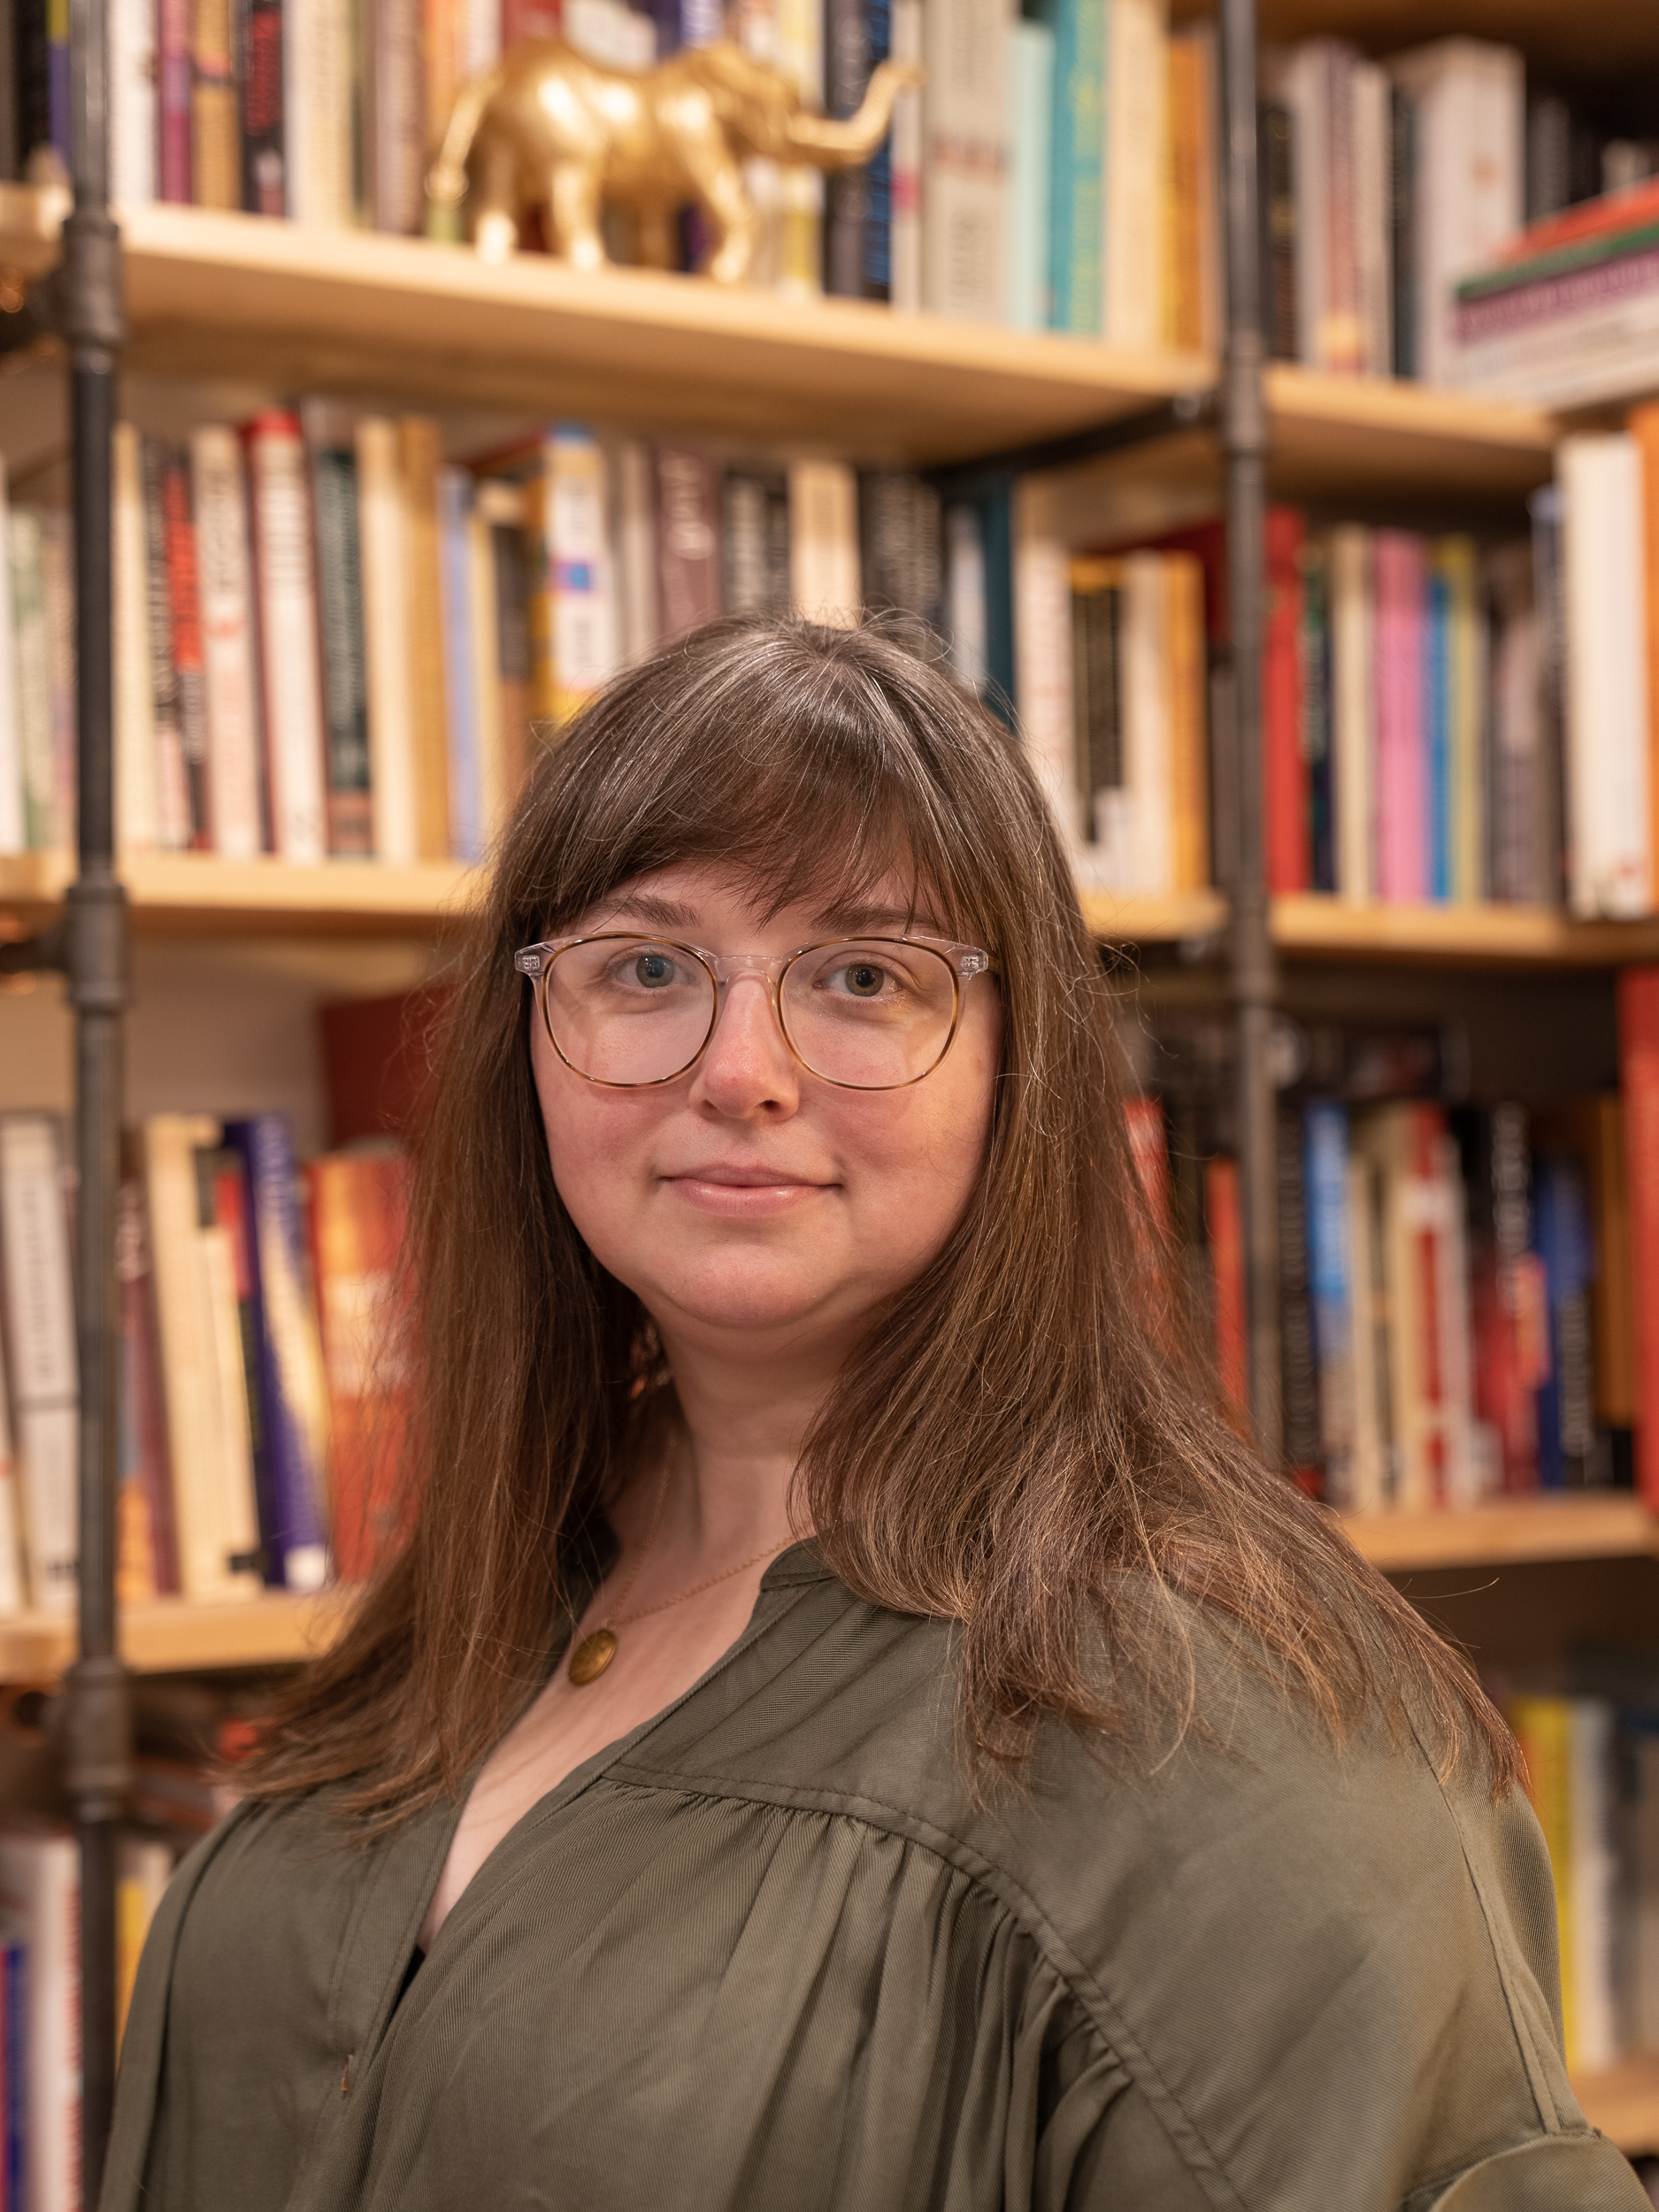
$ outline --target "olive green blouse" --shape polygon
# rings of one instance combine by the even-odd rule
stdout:
[[[1199,1638],[1210,1739],[1191,1735],[1151,1773],[1115,1774],[1061,1729],[1041,1745],[1028,1790],[976,1802],[955,1742],[950,1629],[858,1601],[801,1545],[773,1563],[743,1638],[683,1699],[582,1766],[529,1811],[483,1865],[421,1961],[416,1939],[457,1816],[445,1803],[370,1847],[347,1847],[325,1809],[242,1807],[193,1854],[172,1885],[145,1953],[127,2036],[103,2212],[1640,2212],[1647,2201],[1628,2165],[1582,2118],[1562,2062],[1551,1881],[1539,1828],[1525,1803],[1440,1785],[1420,1753],[1360,1740],[1339,1754],[1290,1702]]]

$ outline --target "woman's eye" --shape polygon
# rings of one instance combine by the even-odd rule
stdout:
[[[640,955],[634,964],[635,980],[646,987],[661,987],[672,982],[674,975],[674,964],[671,957],[665,954],[651,952]]]
[[[868,962],[849,964],[840,971],[844,987],[855,997],[872,998],[879,995],[888,981],[887,972],[882,968]]]

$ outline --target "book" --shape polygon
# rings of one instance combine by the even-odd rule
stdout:
[[[1205,1162],[1203,1179],[1204,1222],[1210,1260],[1217,1375],[1234,1424],[1244,1427],[1249,1419],[1249,1359],[1239,1170],[1235,1160],[1220,1156]]]
[[[324,1517],[326,1492],[327,1409],[291,1132],[283,1114],[269,1113],[225,1124],[225,1142],[242,1158],[246,1178],[253,1335],[257,1348],[260,1414],[268,1478],[269,1513],[263,1530],[267,1578],[295,1591],[320,1588],[327,1572]]]
[[[0,1116],[0,1267],[4,1272],[6,1372],[18,1463],[27,1588],[32,1609],[60,1615],[73,1611],[77,1594],[79,1392],[70,1233],[60,1127],[50,1114],[19,1113]],[[7,1532],[0,1527],[0,1553],[7,1548]]]
[[[1376,892],[1386,900],[1408,902],[1425,897],[1428,886],[1424,698],[1423,621],[1425,591],[1423,541],[1410,533],[1379,529],[1372,537],[1374,596],[1372,631],[1376,698],[1374,795],[1376,812]]]
[[[983,519],[978,505],[959,501],[947,509],[944,515],[945,623],[952,669],[958,680],[978,694],[987,681],[987,588]]]
[[[1167,48],[1168,88],[1167,180],[1165,194],[1164,342],[1179,349],[1215,349],[1220,342],[1223,325],[1217,162],[1217,87],[1216,39],[1211,26],[1188,26],[1171,36]]]
[[[22,1932],[26,1959],[23,1978],[27,2061],[24,2070],[23,2188],[19,2200],[31,2212],[75,2212],[81,2202],[82,2073],[78,1965],[81,1943],[80,1852],[73,1832],[52,1824],[27,1824],[19,1816],[0,1832],[0,1912],[10,1928]]]
[[[1008,27],[1013,12],[1007,0],[959,0],[951,7],[924,10],[924,157],[921,304],[946,316],[995,323],[1002,314],[1007,287],[1007,104],[1004,79]]]
[[[4,2085],[0,2091],[0,2124],[4,2128],[4,2147],[0,2157],[0,2176],[8,2205],[22,2207],[27,2203],[26,2156],[28,2136],[29,1952],[27,1927],[21,1921],[9,1918],[0,1922],[0,2031],[5,2055]]]
[[[1374,1511],[1390,1509],[1399,1501],[1400,1455],[1394,1424],[1394,1400],[1388,1354],[1392,1319],[1383,1217],[1382,1175],[1368,1158],[1350,1151],[1348,1173],[1348,1216],[1353,1320],[1354,1416],[1352,1455],[1348,1488],[1349,1510]]]
[[[191,197],[196,206],[222,210],[240,209],[242,202],[242,173],[232,0],[190,0],[190,51]]]
[[[824,179],[823,254],[823,291],[831,296],[864,297],[866,241],[870,194],[866,170],[861,167],[829,173]],[[868,0],[825,0],[823,41],[825,113],[844,119],[857,112],[874,64]]]
[[[111,203],[118,209],[143,207],[157,198],[157,10],[150,0],[113,0],[108,13],[108,86],[110,189]],[[18,172],[0,151],[0,176],[8,177]],[[5,121],[0,119],[0,136],[5,132]]]
[[[470,479],[463,488],[460,555],[471,683],[471,708],[476,743],[475,770],[480,849],[491,848],[505,823],[508,805],[498,576],[489,501],[480,500]]]
[[[1565,623],[1566,782],[1570,830],[1569,902],[1578,916],[1633,916],[1651,910],[1653,887],[1641,457],[1636,442],[1624,433],[1571,435],[1558,448],[1557,480],[1562,500],[1562,567]]]
[[[1531,1148],[1526,1112],[1517,1104],[1507,1102],[1463,1117],[1469,1210],[1471,1324],[1474,1334],[1475,1409],[1491,1435],[1498,1486],[1508,1494],[1525,1494],[1537,1487],[1539,1479],[1539,1391],[1550,1374],[1550,1335],[1543,1266],[1533,1246]]]
[[[408,865],[420,852],[416,791],[409,590],[406,574],[408,531],[398,465],[396,426],[383,418],[363,417],[355,435],[365,703],[373,846],[377,859]]]
[[[321,860],[326,850],[324,740],[313,537],[306,461],[298,417],[283,410],[269,410],[254,419],[242,432],[247,457],[260,650],[272,849],[285,861],[304,864]]]
[[[250,859],[264,849],[262,734],[259,727],[252,576],[249,556],[248,516],[240,446],[233,430],[211,425],[194,431],[189,442],[207,747],[208,842],[224,858]]]
[[[1126,346],[1154,347],[1161,343],[1164,328],[1162,207],[1167,166],[1167,0],[1110,0],[1106,28],[1102,329],[1106,338]]]
[[[22,674],[18,654],[18,612],[12,549],[12,539],[4,458],[0,455],[0,854],[17,854],[27,849],[24,792],[22,718],[26,711],[20,691]]]
[[[41,515],[32,509],[12,505],[7,515],[7,548],[12,626],[13,668],[17,709],[17,750],[25,847],[29,850],[50,850],[57,833],[52,747],[50,652],[42,562]]]
[[[787,480],[782,471],[733,467],[725,472],[721,491],[722,601],[727,614],[765,619],[786,618],[790,609],[790,529]]]
[[[143,511],[148,652],[151,692],[150,727],[153,740],[157,843],[164,850],[187,849],[192,837],[192,812],[178,674],[173,657],[172,597],[168,566],[165,489],[165,450],[159,441],[145,436],[139,444]]]
[[[46,650],[50,752],[49,768],[50,845],[59,850],[72,849],[75,841],[77,749],[76,666],[74,557],[71,517],[64,509],[47,506],[40,514],[40,565]]]
[[[482,857],[485,842],[477,662],[469,530],[472,480],[465,470],[449,465],[440,470],[437,484],[448,752],[450,849],[456,857],[472,863]]]
[[[1417,326],[1418,290],[1417,274],[1417,108],[1412,96],[1395,82],[1388,88],[1388,241],[1390,258],[1391,367],[1395,377],[1414,378],[1417,373]]]
[[[1633,1260],[1627,1171],[1624,1102],[1617,1094],[1606,1092],[1533,1117],[1540,1151],[1573,1158],[1582,1171],[1588,1206],[1588,1238],[1593,1265],[1589,1337],[1594,1365],[1594,1409],[1596,1424],[1609,1430],[1632,1431],[1640,1415],[1633,1305]]]
[[[396,423],[397,454],[403,497],[404,611],[403,635],[408,654],[413,780],[418,856],[423,859],[445,858],[451,851],[447,733],[445,726],[446,687],[438,482],[442,457],[440,425],[427,417],[403,416]]]
[[[1323,1449],[1310,1257],[1309,1224],[1301,1118],[1294,1106],[1281,1106],[1276,1115],[1275,1148],[1282,1452],[1285,1469],[1303,1490],[1318,1496],[1324,1490]]]
[[[541,589],[548,603],[546,620],[550,649],[549,711],[556,726],[565,725],[609,679],[618,662],[611,622],[615,602],[610,587],[609,501],[604,451],[590,429],[576,423],[560,423],[553,426],[541,442],[546,540]],[[659,560],[663,543],[661,451],[659,448]],[[664,595],[663,616],[665,631],[672,621]],[[680,516],[681,532],[689,527],[688,516]],[[712,518],[711,493],[707,515]]]
[[[823,288],[824,174],[798,163],[780,165],[776,184],[779,208],[778,292],[786,298],[809,299],[819,296]],[[822,111],[825,94],[825,9],[812,0],[774,0],[772,62],[796,90],[808,110]]]
[[[1310,814],[1307,767],[1302,744],[1301,641],[1302,621],[1302,580],[1301,559],[1305,536],[1305,518],[1298,509],[1277,506],[1270,510],[1267,523],[1267,606],[1263,644],[1265,855],[1268,887],[1274,894],[1294,893],[1310,887]]]
[[[1613,1947],[1617,1870],[1613,1847],[1613,1710],[1601,1698],[1525,1696],[1511,1700],[1507,1714],[1524,1750],[1528,1791],[1548,1846],[1556,1904],[1565,2052],[1569,2068],[1591,2070],[1610,2067],[1620,2055],[1616,2016]]]
[[[860,570],[863,603],[869,611],[904,613],[932,627],[939,623],[942,611],[941,520],[939,495],[935,488],[912,471],[870,470],[858,474]]]
[[[1487,710],[1486,878],[1488,895],[1495,900],[1553,904],[1558,895],[1553,796],[1558,764],[1547,757],[1540,694],[1543,672],[1532,545],[1525,540],[1488,549],[1482,557],[1480,582],[1489,641],[1489,703]]]
[[[1052,124],[1055,91],[1056,35],[1048,24],[1021,16],[1010,26],[1006,81],[1010,104],[1007,134],[1009,146],[1007,293],[1002,318],[1011,328],[1041,329],[1048,326],[1050,204],[1053,182]]]
[[[1594,1269],[1589,1206],[1581,1164],[1571,1156],[1544,1156],[1536,1164],[1533,1209],[1535,1244],[1542,1266],[1548,1342],[1548,1359],[1536,1395],[1540,1484],[1545,1489],[1581,1489],[1594,1486],[1598,1473],[1594,1428],[1590,1289]]]
[[[657,541],[653,461],[650,449],[640,439],[618,440],[611,454],[609,472],[612,499],[611,533],[616,601],[616,643],[621,664],[631,666],[655,650],[662,633],[657,570]]]
[[[320,433],[311,444],[312,511],[314,515],[326,738],[326,813],[327,849],[332,856],[368,856],[375,848],[364,624],[364,602],[356,452],[352,445],[326,438]]]
[[[667,642],[718,617],[720,611],[720,549],[717,521],[718,479],[714,463],[702,452],[679,445],[659,444],[655,450],[658,601],[662,638]]]
[[[1413,102],[1415,326],[1412,348],[1417,374],[1430,384],[1457,381],[1460,367],[1455,285],[1471,271],[1480,267],[1505,238],[1520,227],[1523,215],[1524,67],[1521,54],[1509,47],[1455,36],[1393,57],[1386,65],[1391,79]]]
[[[1362,373],[1388,377],[1394,369],[1391,178],[1392,155],[1390,88],[1386,71],[1377,64],[1358,60],[1351,72],[1353,149],[1353,223],[1356,307],[1358,332],[1357,365]]]
[[[279,219],[288,212],[286,150],[286,59],[285,0],[238,0],[238,48],[242,159],[242,208],[249,212]],[[165,6],[178,5],[178,0],[163,0]]]
[[[111,434],[111,559],[113,682],[113,737],[118,850],[144,853],[157,842],[157,788],[142,452],[139,434],[130,424],[118,422]],[[0,850],[8,849],[4,815],[6,781],[4,733],[0,731]],[[0,694],[6,683],[9,635],[0,638]],[[0,725],[4,724],[5,701],[0,696]]]
[[[286,142],[284,165],[289,219],[311,225],[341,227],[351,220],[355,198],[353,129],[354,78],[352,14],[349,0],[282,0],[285,16],[283,105]],[[448,117],[448,104],[427,109],[433,123]]]
[[[1640,508],[1642,522],[1643,592],[1642,634],[1646,652],[1650,855],[1659,856],[1659,405],[1649,404],[1632,409],[1624,426],[1637,449],[1640,473]]]
[[[1263,81],[1273,100],[1284,109],[1295,150],[1292,189],[1294,203],[1296,319],[1300,359],[1309,366],[1340,372],[1358,367],[1359,326],[1356,310],[1353,225],[1352,69],[1358,55],[1345,41],[1321,37],[1267,56]]]
[[[1261,230],[1262,326],[1269,357],[1294,362],[1302,357],[1298,306],[1299,211],[1296,187],[1298,160],[1293,114],[1284,102],[1272,98],[1258,107],[1258,199]]]
[[[899,311],[916,311],[922,304],[922,209],[924,128],[921,90],[909,87],[895,98],[888,142],[890,204],[888,227],[889,296],[892,306]],[[890,50],[893,59],[923,63],[923,0],[890,0]]]
[[[426,134],[420,40],[421,0],[377,0],[364,13],[363,100],[367,158],[365,164],[366,211],[373,228],[395,234],[411,235],[419,232],[423,219]]]
[[[407,1351],[400,1338],[400,1290],[407,1207],[407,1167],[402,1152],[385,1148],[326,1155],[306,1164],[312,1262],[319,1312],[332,1440],[332,1550],[335,1573],[347,1582],[365,1580],[396,1535],[399,1460],[410,1377]]]
[[[172,1486],[148,1228],[142,1183],[127,1177],[119,1193],[116,1238],[116,1269],[121,1308],[119,1363],[121,1469],[118,1508],[118,1597],[122,1604],[142,1603],[158,1595],[176,1595],[180,1589]]]
[[[809,620],[833,626],[849,626],[858,619],[862,596],[858,548],[856,480],[853,470],[836,462],[797,461],[788,469],[788,506],[791,532],[791,594],[795,611]]]
[[[1301,753],[1306,772],[1308,887],[1327,895],[1336,890],[1334,737],[1332,703],[1331,588],[1327,543],[1322,535],[1305,536],[1297,558],[1300,580],[1301,618],[1297,641],[1297,680]]]
[[[524,527],[525,502],[520,487],[480,480],[474,493],[473,512],[481,527],[488,528],[494,575],[494,654],[500,702],[503,817],[517,803],[529,772],[532,747],[530,726],[529,567],[526,534]],[[654,533],[645,545],[648,565],[654,565]],[[631,556],[626,577],[638,580]],[[654,624],[654,569],[650,604]],[[624,539],[625,552],[633,541],[631,536]],[[625,616],[634,601],[625,601]]]
[[[1304,1206],[1307,1291],[1317,1425],[1317,1457],[1324,1471],[1325,1495],[1331,1503],[1349,1510],[1377,1502],[1356,1494],[1355,1448],[1356,1407],[1355,1303],[1350,1232],[1349,1153],[1347,1111],[1334,1101],[1314,1101],[1302,1110],[1301,1162]]]
[[[189,204],[194,197],[191,42],[193,0],[157,0],[156,55],[159,133],[158,153],[158,197],[165,203]]]
[[[10,1617],[24,1609],[26,1589],[26,1564],[21,1546],[18,1448],[13,1431],[6,1379],[4,1333],[0,1331],[0,1617]]]
[[[1636,1464],[1639,1485],[1650,1507],[1659,1509],[1659,968],[1624,968],[1618,979],[1620,1087],[1624,1103],[1638,1407]]]
[[[219,1601],[257,1594],[259,1551],[245,1376],[239,1333],[232,1251],[222,1226],[204,1227],[196,1156],[220,1148],[221,1125],[210,1117],[169,1114],[147,1117],[140,1136],[173,1500],[180,1586],[187,1599]]]
[[[116,1907],[117,1944],[116,1998],[118,2048],[128,2012],[138,1965],[150,1924],[170,1880],[174,1863],[173,1851],[165,1839],[128,1830],[118,1840]]]

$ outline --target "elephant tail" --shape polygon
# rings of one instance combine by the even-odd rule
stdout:
[[[504,70],[498,65],[470,81],[457,96],[437,156],[425,180],[427,200],[437,206],[456,206],[465,196],[466,189],[465,163],[484,111],[504,81]]]

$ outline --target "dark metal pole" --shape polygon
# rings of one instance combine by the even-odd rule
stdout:
[[[1226,466],[1227,580],[1233,700],[1233,780],[1237,814],[1232,933],[1232,993],[1237,1025],[1239,1131],[1251,1402],[1260,1448],[1271,1463],[1279,1457],[1280,1432],[1274,1090],[1270,1054],[1277,979],[1266,891],[1263,764],[1262,634],[1263,618],[1265,419],[1258,214],[1255,0],[1222,0],[1221,40],[1225,111],[1225,217],[1227,280],[1227,329],[1223,390],[1223,434]]]
[[[65,223],[58,318],[69,350],[75,540],[78,710],[78,873],[66,898],[68,988],[76,1026],[77,1295],[81,1399],[79,1465],[79,1655],[65,1677],[65,1782],[73,1804],[81,1854],[81,2026],[83,2072],[83,2202],[97,2202],[113,2096],[116,2031],[116,1827],[130,1787],[130,1713],[125,1670],[118,1657],[115,1597],[119,1325],[115,1236],[124,1094],[124,1012],[127,998],[126,896],[114,874],[111,472],[117,366],[123,335],[119,237],[109,212],[106,0],[71,0],[73,208]]]

